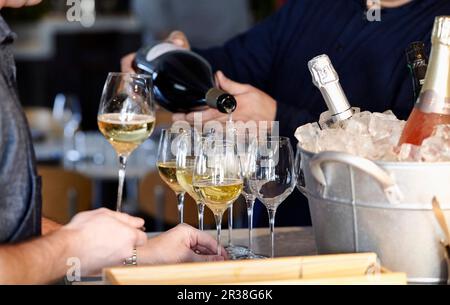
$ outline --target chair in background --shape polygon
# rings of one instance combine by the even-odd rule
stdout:
[[[92,181],[84,176],[74,172],[67,171],[58,167],[45,167],[43,166],[38,168],[38,172],[42,179],[43,216],[61,224],[67,224],[74,215],[80,212],[90,210],[93,190]]]
[[[141,180],[139,187],[139,209],[155,219],[155,231],[163,231],[164,229],[165,225],[174,226],[178,223],[177,199],[174,193],[161,179],[157,171],[153,171]],[[198,226],[198,219],[197,206],[194,200],[186,193],[185,199],[184,218],[185,223],[197,228]],[[209,209],[205,208],[205,216],[204,223],[205,229],[213,227],[215,223],[213,216]]]

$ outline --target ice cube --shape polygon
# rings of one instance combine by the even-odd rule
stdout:
[[[421,147],[421,150],[423,161],[428,162],[446,162],[450,161],[450,125],[441,125],[436,127],[434,134],[430,137],[424,140]]]
[[[422,160],[421,155],[421,150],[418,146],[410,144],[404,144],[400,147],[396,149],[398,149],[397,154],[397,161],[406,162],[419,162]]]
[[[309,123],[298,128],[295,134],[295,136],[299,142],[299,145],[304,149],[313,152],[319,152],[318,141],[319,141],[320,133],[320,126],[316,123]]]
[[[421,147],[409,144],[405,144],[399,147],[397,146],[406,123],[405,121],[398,120],[394,113],[390,110],[383,113],[371,113],[367,111],[361,112],[356,110],[354,116],[350,119],[338,124],[331,126],[327,126],[323,129],[316,123],[305,125],[297,129],[296,136],[303,148],[312,152],[331,151],[341,151],[356,155],[373,160],[379,160],[391,162],[450,162],[450,125],[444,125],[438,126],[432,136],[424,141]],[[324,113],[321,117],[322,120],[327,120],[329,113]]]

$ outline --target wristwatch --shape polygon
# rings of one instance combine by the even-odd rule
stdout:
[[[124,261],[124,265],[127,266],[137,266],[137,250],[135,249],[133,249],[133,255],[130,257],[125,259]]]

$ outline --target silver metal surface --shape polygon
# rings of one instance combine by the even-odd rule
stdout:
[[[314,85],[319,88],[330,112],[330,117],[333,122],[345,120],[353,116],[353,112],[345,94],[340,84],[338,75],[331,62],[330,58],[326,55],[320,55],[309,61],[308,66],[312,76]]]
[[[449,271],[448,274],[448,279],[447,284],[450,285],[450,254],[449,256],[450,250],[450,230],[447,224],[444,213],[443,212],[439,202],[436,196],[433,200],[432,204],[434,213],[440,227],[443,238],[442,237],[441,243],[444,248],[446,260],[447,260],[447,266]]]
[[[362,252],[374,252],[378,254],[384,267],[393,271],[406,272],[410,282],[427,283],[446,283],[448,278],[445,250],[441,245],[441,240],[437,221],[434,215],[431,203],[435,196],[440,199],[442,210],[448,223],[450,219],[450,163],[436,163],[432,164],[420,163],[375,162],[343,153],[327,153],[314,154],[300,149],[296,163],[304,182],[299,178],[300,189],[308,198],[317,246],[319,254]]]

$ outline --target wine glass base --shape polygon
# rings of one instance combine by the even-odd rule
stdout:
[[[238,260],[257,259],[265,259],[268,257],[260,255],[254,253],[247,248],[248,247],[231,245],[226,247],[225,248],[227,252],[230,259],[233,260]]]

